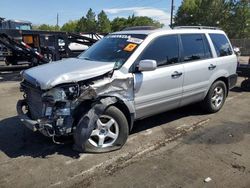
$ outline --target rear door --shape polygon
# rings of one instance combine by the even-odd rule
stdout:
[[[236,74],[237,62],[237,58],[235,54],[234,54],[230,43],[228,39],[225,34],[217,33],[210,33],[209,36],[211,39],[216,52],[217,58],[216,57],[217,65],[217,69],[228,73],[227,77],[228,76],[235,74]]]
[[[184,77],[183,90],[183,97],[181,103],[182,106],[190,103],[198,101],[203,99],[207,91],[210,86],[210,79],[212,75],[216,69],[216,61],[212,57],[211,49],[208,44],[208,41],[205,34],[200,34],[194,33],[196,34],[182,34],[180,35],[182,47],[182,59],[185,73]]]
[[[141,55],[138,59],[135,64],[138,64],[140,60],[144,60],[149,59],[157,61],[157,69],[153,71],[143,72],[137,72],[134,74],[135,86],[135,97],[136,117],[139,118],[148,116],[171,109],[179,106],[181,101],[182,93],[183,75],[184,73],[183,66],[180,62],[179,55],[179,43],[177,35],[167,35],[165,36],[161,36],[152,41],[144,50]]]

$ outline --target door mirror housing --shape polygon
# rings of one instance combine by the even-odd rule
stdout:
[[[154,60],[141,60],[139,63],[138,70],[142,72],[145,71],[152,71],[156,69],[157,67],[157,62]]]

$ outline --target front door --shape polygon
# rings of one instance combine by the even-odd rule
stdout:
[[[182,86],[183,82],[184,70],[183,65],[179,61],[179,44],[177,35],[168,35],[164,36],[161,36],[152,41],[144,50],[139,58],[136,62],[138,64],[139,61],[149,59],[157,61],[157,69],[153,71],[143,72],[138,72],[134,73],[135,87],[135,96],[136,118],[140,118],[145,117],[178,107],[180,103],[182,95]]]

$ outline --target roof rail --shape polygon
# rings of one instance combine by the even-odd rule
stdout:
[[[122,30],[122,31],[137,30],[154,30],[159,28],[152,26],[135,26],[133,27],[127,27]]]
[[[217,27],[205,26],[177,26],[172,29],[208,29],[215,30],[219,30],[221,29]]]

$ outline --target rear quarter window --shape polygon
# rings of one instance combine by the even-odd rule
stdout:
[[[232,55],[233,53],[230,43],[224,34],[209,34],[210,37],[212,41],[216,51],[218,57],[229,56],[227,55]]]

